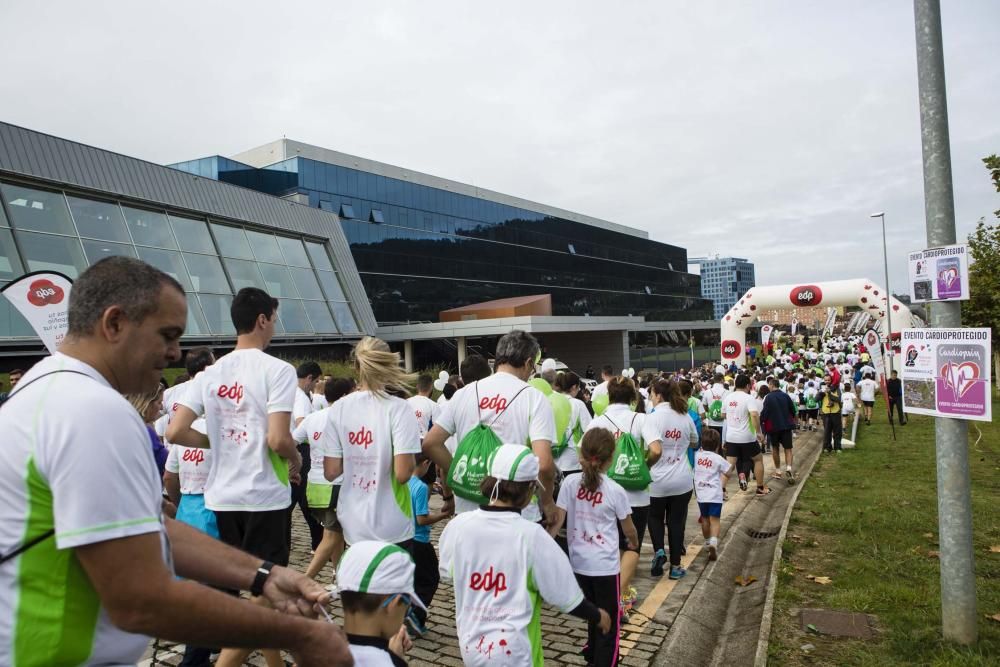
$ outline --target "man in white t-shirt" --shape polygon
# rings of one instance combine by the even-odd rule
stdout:
[[[161,514],[161,486],[144,423],[121,393],[145,393],[156,387],[164,368],[180,358],[179,342],[188,316],[183,287],[163,272],[133,258],[111,257],[94,264],[75,281],[69,299],[67,336],[57,352],[32,367],[0,411],[4,453],[0,462],[0,664],[59,664],[114,665],[137,664],[153,637],[169,637],[182,643],[218,644],[222,641],[293,649],[299,665],[327,665],[331,650],[342,665],[349,659],[346,641],[339,629],[300,617],[328,597],[319,585],[284,567],[263,568],[260,561]],[[291,616],[247,604],[194,581],[228,589],[252,589]],[[34,421],[24,415],[45,415]]]
[[[291,516],[295,506],[298,506],[307,525],[310,535],[311,548],[315,552],[323,537],[323,529],[310,510],[306,497],[307,480],[310,476],[311,468],[310,441],[297,439],[296,444],[302,463],[299,482],[292,482],[292,505],[289,509],[289,531],[291,527]],[[316,361],[306,361],[299,365],[296,370],[298,388],[293,406],[291,427],[293,432],[300,425],[304,419],[314,411],[313,407],[312,392],[323,372]]]
[[[612,366],[608,365],[604,365],[602,369],[602,382],[595,387],[591,394],[591,400],[600,395],[607,395],[608,391],[608,385],[611,379],[615,378],[615,372]]]
[[[705,410],[705,416],[704,423],[718,432],[721,438],[725,421],[724,400],[728,392],[723,383],[724,378],[723,374],[717,372],[714,376],[712,386],[702,393],[702,404]]]
[[[741,460],[752,460],[754,476],[757,482],[757,495],[765,495],[769,493],[764,477],[764,470],[761,446],[764,437],[759,418],[759,412],[756,399],[748,393],[751,381],[747,375],[740,373],[734,380],[735,391],[728,394],[724,402],[726,425],[726,456],[730,464],[738,469],[737,462]],[[746,491],[747,483],[745,475],[740,473],[740,489]]]
[[[419,426],[421,439],[427,434],[436,419],[441,407],[430,398],[433,391],[433,378],[428,374],[422,374],[417,378],[416,387],[418,394],[407,399],[413,410]]]
[[[874,371],[864,374],[863,379],[857,383],[858,394],[863,406],[863,411],[866,425],[870,423],[872,412],[878,388],[878,384],[874,379]]]
[[[213,462],[205,490],[205,506],[215,512],[221,540],[255,555],[269,563],[287,565],[290,549],[290,528],[291,482],[299,479],[302,461],[291,433],[293,411],[298,390],[295,369],[289,364],[263,352],[273,336],[277,317],[278,301],[259,288],[243,288],[234,297],[231,312],[238,339],[235,349],[196,377],[182,399],[168,430],[168,438],[173,442],[192,447],[212,447]],[[226,649],[216,664],[220,666],[241,665],[250,651],[244,649]],[[207,437],[192,428],[193,421],[203,412],[205,416]]]
[[[554,495],[555,464],[552,454],[552,442],[556,440],[554,415],[550,404],[542,392],[526,383],[535,369],[540,351],[539,343],[528,333],[516,329],[501,338],[496,347],[495,374],[462,388],[446,403],[438,419],[423,441],[423,452],[444,471],[449,470],[453,456],[445,446],[446,439],[454,433],[461,449],[461,441],[468,433],[481,424],[490,425],[502,443],[528,444],[540,462],[539,478],[544,488],[538,495],[538,507],[533,503],[525,508],[523,516],[532,521],[543,519],[546,525],[557,519]],[[459,498],[454,506],[457,512],[476,510],[476,504]],[[452,500],[450,489],[445,488],[445,502]]]

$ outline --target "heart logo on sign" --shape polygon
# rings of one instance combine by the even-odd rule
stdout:
[[[950,268],[939,273],[939,278],[945,283],[946,287],[950,288],[958,278],[958,271],[954,268]]]
[[[944,380],[945,385],[951,388],[955,392],[956,397],[960,398],[970,389],[975,385],[976,381],[979,377],[979,369],[978,365],[972,362],[964,362],[960,364],[949,362],[941,367],[941,375]]]

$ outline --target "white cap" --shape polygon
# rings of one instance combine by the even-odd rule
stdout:
[[[361,541],[355,543],[346,551],[336,569],[338,591],[348,591],[384,595],[405,594],[409,596],[414,604],[426,610],[426,606],[413,591],[415,566],[411,556],[407,551],[395,545],[378,541]]]
[[[548,371],[556,371],[556,360],[551,358],[547,358],[542,362],[540,370],[541,373],[544,373]]]
[[[726,370],[726,368],[721,364],[716,366],[715,371],[716,373],[721,374],[725,374]]]
[[[498,480],[520,482],[537,481],[539,470],[539,461],[530,448],[523,445],[505,444],[495,450],[490,463],[490,475]]]

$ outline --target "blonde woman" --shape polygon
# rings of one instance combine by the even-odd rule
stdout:
[[[324,475],[330,482],[344,474],[336,513],[347,544],[371,540],[387,542],[409,549],[414,533],[414,522],[408,484],[415,468],[415,455],[421,451],[419,427],[415,415],[406,400],[394,394],[407,394],[416,377],[401,368],[399,355],[391,351],[385,341],[366,336],[356,346],[351,355],[358,381],[358,390],[336,402],[329,410],[329,420],[321,440],[324,457]]]
[[[138,412],[145,424],[151,440],[152,450],[161,480],[164,473],[164,468],[168,454],[168,450],[164,445],[160,436],[156,431],[154,424],[160,416],[163,403],[163,384],[157,384],[156,390],[140,394],[129,394],[123,395]]]

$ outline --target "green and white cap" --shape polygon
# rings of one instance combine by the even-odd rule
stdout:
[[[490,465],[490,475],[499,481],[527,482],[532,481],[538,481],[539,467],[539,461],[530,448],[522,445],[510,444],[504,444],[495,450]]]
[[[354,543],[345,553],[336,570],[338,591],[348,591],[384,595],[405,594],[409,596],[414,604],[425,610],[426,606],[414,592],[414,582],[415,566],[411,556],[407,551],[395,545],[378,541],[362,541]]]

